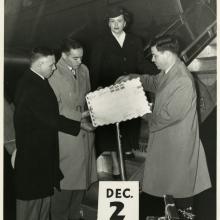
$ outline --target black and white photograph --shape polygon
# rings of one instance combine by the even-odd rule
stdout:
[[[2,214],[3,220],[218,220],[217,205],[217,42],[217,0],[4,0],[3,6],[2,59],[2,84],[3,138]]]

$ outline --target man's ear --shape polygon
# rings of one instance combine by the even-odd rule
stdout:
[[[166,50],[164,52],[163,50],[163,54],[167,57],[170,57],[171,53],[170,51]]]
[[[36,64],[37,68],[41,68],[42,63],[43,65],[43,61],[44,60],[40,59],[36,61]]]

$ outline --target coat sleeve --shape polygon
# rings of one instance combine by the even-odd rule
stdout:
[[[86,89],[86,93],[89,93],[91,90],[91,83],[90,78],[89,71],[86,65],[83,65],[85,74],[86,81],[85,79]]]
[[[87,67],[88,66],[83,65],[84,69],[85,77],[86,90],[86,94],[88,94],[91,90],[91,85],[89,71]],[[87,110],[88,108],[86,101],[85,103],[85,108],[83,109]]]
[[[147,91],[155,93],[157,88],[158,82],[158,77],[160,76],[156,75],[151,75],[145,74],[140,76],[140,80],[142,84],[145,91]]]
[[[62,83],[61,79],[59,78],[59,74],[56,70],[53,75],[48,79],[49,83],[53,90],[56,96],[58,103],[59,107],[61,104],[63,109],[62,110],[62,115],[76,121],[81,121],[82,114],[81,113],[81,112],[75,110],[70,108],[66,105],[62,105],[62,98],[61,99],[62,90],[61,92],[62,87],[63,86],[59,84]]]
[[[31,104],[30,104],[26,106],[33,115],[40,123],[44,124],[52,129],[55,129],[72,135],[77,136],[80,131],[80,122],[71,119],[59,114],[56,109],[52,110],[50,104],[45,96],[45,94],[39,95],[32,89],[26,93],[22,101],[24,103],[30,103],[30,96],[31,98]]]
[[[163,100],[164,102],[163,106],[159,112],[157,112],[156,108],[155,110],[149,118],[149,128],[151,132],[155,132],[165,128],[174,124],[184,119],[186,115],[190,110],[192,105],[193,99],[195,95],[192,83],[189,79],[182,79],[177,82],[175,82],[175,86],[172,93],[168,99],[167,100]]]

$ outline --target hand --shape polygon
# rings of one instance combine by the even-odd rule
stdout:
[[[100,86],[95,90],[99,90],[103,88],[104,87]]]
[[[82,119],[86,118],[86,117],[90,116],[89,110],[87,110],[83,112],[82,115]]]
[[[152,113],[153,109],[154,104],[149,102],[148,101],[148,105]]]
[[[121,76],[115,81],[115,85],[116,84],[127,81],[128,80],[129,80],[140,77],[140,75],[138,74],[130,74],[128,75]]]
[[[144,115],[141,117],[141,118],[146,121],[148,121],[151,115],[152,114],[148,113]]]
[[[91,123],[87,121],[82,121],[81,124],[81,128],[84,130],[91,132],[95,130],[95,127],[93,127],[92,123]]]
[[[123,75],[125,76],[121,76],[118,78],[117,79],[114,84],[118,84],[122,82],[124,82],[130,79],[130,76],[128,75]]]

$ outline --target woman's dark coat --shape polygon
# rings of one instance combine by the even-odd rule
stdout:
[[[59,188],[59,183],[63,176],[59,168],[58,130],[74,135],[78,134],[80,130],[80,123],[66,118],[60,115],[59,116],[58,104],[54,93],[46,78],[44,81],[40,76],[29,70],[24,75],[20,81],[17,88],[15,100],[15,111],[14,118],[16,138],[17,153],[15,163],[15,176],[16,198],[23,200],[31,200],[46,197],[52,195],[54,187]]]
[[[113,35],[110,32],[107,36],[100,40],[95,44],[91,55],[90,62],[90,74],[92,89],[94,90],[100,86],[103,87],[109,86],[114,83],[119,76],[126,75],[130,73],[137,73],[141,74],[147,72],[145,71],[151,72],[152,65],[145,60],[144,59],[142,43],[140,39],[133,35],[127,33],[125,39],[122,49],[119,44]],[[140,127],[139,119],[134,119],[129,121],[120,123],[120,127],[122,136],[122,142],[123,150],[127,151],[133,148],[137,148],[138,146],[139,131]],[[117,142],[116,134],[115,129],[115,125],[109,125],[107,126],[103,126],[96,129],[96,147],[98,152],[109,151],[116,150]]]

